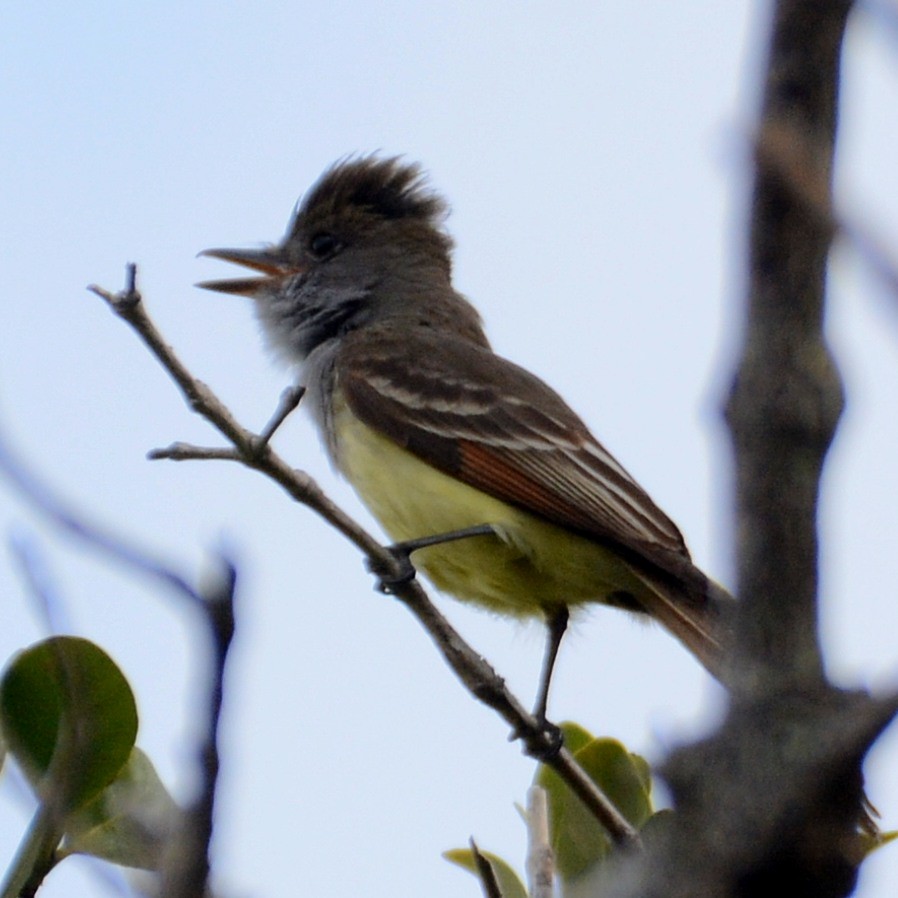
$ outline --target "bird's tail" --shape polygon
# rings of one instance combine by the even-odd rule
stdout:
[[[726,686],[736,599],[726,590],[693,567],[688,586],[674,584],[651,573],[633,568],[633,572],[646,585],[646,591],[638,597],[646,612],[661,624],[684,645],[717,680]]]

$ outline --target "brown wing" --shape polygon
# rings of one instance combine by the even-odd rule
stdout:
[[[426,462],[491,495],[620,549],[624,554],[669,571],[671,559],[688,562],[688,553],[679,530],[587,429],[581,420],[553,390],[527,371],[477,345],[420,328],[414,336],[397,335],[387,330],[368,328],[363,338],[346,337],[338,365],[339,385],[353,413],[370,426],[395,440]]]
[[[601,542],[618,551],[647,587],[638,604],[682,641],[714,676],[722,678],[732,598],[692,564],[680,532],[557,394],[535,376],[479,346],[420,328],[414,335],[398,335],[387,329],[367,328],[363,337],[346,337],[337,366],[339,386],[354,414],[428,463],[485,492]]]

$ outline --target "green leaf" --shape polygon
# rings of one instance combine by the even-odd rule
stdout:
[[[492,853],[479,851],[480,856],[488,862],[501,892],[502,898],[528,898],[527,890],[514,870],[507,862]],[[454,849],[443,853],[445,859],[467,870],[480,879],[480,874],[474,852],[470,849]]]
[[[584,730],[576,725],[562,724],[566,745],[576,745],[573,754],[578,763],[632,825],[639,827],[652,815],[650,770],[644,759],[627,751],[619,741],[607,738],[583,739]],[[614,846],[604,829],[563,781],[549,768],[540,765],[535,781],[548,792],[552,849],[555,853],[557,871],[562,880],[570,880],[581,875],[589,868],[606,857]],[[574,739],[569,742],[568,731],[573,733]]]
[[[179,809],[161,781],[149,758],[140,749],[134,748],[128,762],[121,770],[115,780],[87,805],[76,811],[67,819],[61,855],[80,853],[100,858],[120,865],[157,870],[165,841],[178,819]]]
[[[17,654],[0,679],[0,721],[10,753],[16,758],[41,800],[52,800],[59,813],[83,806],[108,785],[127,761],[137,734],[137,713],[133,694],[121,671],[103,650],[83,638],[63,636],[49,638]]]

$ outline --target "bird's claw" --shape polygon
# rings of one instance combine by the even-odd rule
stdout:
[[[417,571],[411,561],[409,548],[401,543],[385,547],[395,562],[394,569],[389,571],[375,559],[368,559],[367,566],[370,572],[377,577],[376,589],[385,594],[393,594],[397,589],[412,581],[416,576]]]
[[[560,727],[543,718],[537,720],[538,728],[534,730],[524,727],[515,728],[509,737],[509,741],[523,740],[525,753],[539,761],[545,763],[557,757],[564,745],[564,734]]]

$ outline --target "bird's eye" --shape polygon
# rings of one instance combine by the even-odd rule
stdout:
[[[339,250],[341,245],[337,238],[328,233],[319,233],[312,237],[309,244],[309,249],[313,257],[318,260],[323,260],[332,256]]]

